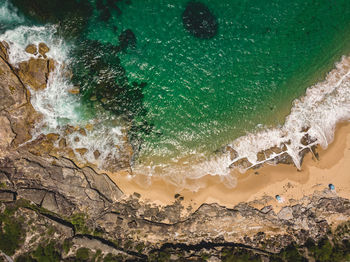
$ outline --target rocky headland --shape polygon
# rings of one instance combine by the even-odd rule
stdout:
[[[232,208],[228,208],[215,204],[203,204],[196,210],[184,207],[182,195],[175,195],[173,205],[159,206],[141,199],[139,194],[125,195],[119,187],[105,174],[93,167],[78,165],[75,154],[65,143],[64,138],[57,134],[40,135],[33,140],[32,131],[36,122],[40,121],[40,114],[34,110],[30,102],[30,93],[28,89],[45,89],[49,74],[55,69],[55,62],[45,56],[49,48],[44,43],[38,46],[29,46],[25,50],[38,56],[17,65],[10,65],[7,44],[3,41],[0,46],[0,257],[5,261],[269,261],[349,261],[350,239],[350,200],[338,196],[335,192],[328,190],[311,192],[301,200],[277,210],[270,206],[256,207],[256,203],[241,203]],[[127,161],[123,160],[122,167],[127,166]],[[84,154],[83,148],[80,153]]]

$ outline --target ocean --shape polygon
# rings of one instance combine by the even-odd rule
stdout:
[[[301,150],[311,146],[300,143],[306,131],[315,143],[326,147],[332,141],[336,122],[350,119],[350,88],[341,84],[348,73],[347,60],[341,57],[350,53],[350,2],[346,0],[327,1],[297,0],[292,1],[276,0],[204,0],[200,1],[130,0],[50,1],[3,0],[0,4],[0,39],[10,43],[10,58],[13,65],[31,57],[23,51],[28,44],[44,42],[51,48],[48,54],[60,64],[50,78],[48,87],[43,91],[31,91],[33,107],[45,116],[33,134],[63,132],[66,125],[85,127],[90,124],[95,127],[77,141],[73,136],[67,138],[69,147],[89,149],[81,161],[96,162],[102,169],[106,169],[119,158],[125,157],[128,143],[132,149],[130,164],[133,175],[159,176],[174,184],[184,186],[185,179],[195,179],[208,174],[225,176],[232,173],[232,162],[245,158],[253,165],[261,164],[256,154],[271,147],[285,146],[295,165],[300,168]],[[79,87],[80,95],[72,95],[67,91]],[[226,149],[228,145],[238,153],[233,156]],[[279,154],[275,152],[262,161],[271,160]],[[97,162],[93,154],[97,149],[101,154]],[[72,73],[69,77],[65,73],[68,67]],[[336,71],[329,73],[336,66]]]

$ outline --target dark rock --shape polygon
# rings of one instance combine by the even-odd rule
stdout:
[[[200,2],[190,1],[187,5],[182,17],[183,24],[185,28],[189,33],[198,38],[205,39],[209,39],[213,37],[217,34],[218,29],[218,25],[216,17],[212,13],[207,6]]]
[[[14,192],[6,191],[4,191],[0,190],[0,201],[5,201],[3,202],[10,201],[14,201],[16,198],[16,196]]]
[[[119,46],[124,52],[128,47],[135,48],[136,46],[136,37],[134,33],[129,29],[127,29],[121,33],[119,37]]]
[[[232,163],[230,167],[236,167],[242,169],[246,169],[252,166],[252,164],[247,158],[244,158],[240,159]]]
[[[100,20],[104,22],[106,22],[111,18],[111,14],[108,8],[109,7],[103,7],[103,9],[102,9],[100,14],[99,19]]]

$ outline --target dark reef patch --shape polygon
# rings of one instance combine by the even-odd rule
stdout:
[[[80,90],[83,97],[84,101],[93,103],[100,102],[103,108],[130,121],[137,115],[144,113],[142,102],[143,97],[142,90],[146,84],[144,83],[137,83],[129,84],[125,70],[120,63],[118,54],[121,50],[120,46],[116,46],[109,44],[103,44],[97,41],[89,40],[85,39],[74,50],[72,55],[76,58],[71,66],[73,71],[73,83],[80,86]]]
[[[82,96],[82,102],[87,105],[91,105],[92,112],[96,103],[100,104],[104,109],[121,118],[130,123],[129,140],[135,153],[140,149],[142,143],[141,134],[149,135],[154,126],[143,119],[147,112],[143,104],[143,90],[148,83],[142,82],[135,82],[129,83],[125,70],[121,65],[118,53],[124,50],[127,46],[133,44],[127,41],[126,45],[115,46],[111,44],[103,44],[98,41],[85,39],[76,44],[76,46],[71,55],[76,58],[71,65],[73,76],[72,80],[74,84],[80,87],[80,92]]]
[[[120,47],[122,51],[127,51],[125,50],[129,47],[135,48],[136,46],[136,37],[132,30],[128,29],[127,29],[120,34],[119,39],[119,47]]]
[[[212,13],[207,6],[200,2],[190,1],[187,5],[185,10],[182,15],[182,19],[184,27],[189,33],[198,38],[205,39],[209,39],[213,37],[217,34],[218,29],[218,25],[216,17]]]

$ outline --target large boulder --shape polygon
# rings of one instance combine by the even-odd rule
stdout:
[[[26,52],[30,54],[35,54],[33,55],[37,54],[37,49],[36,45],[32,44],[29,44],[25,49]]]
[[[40,116],[34,109],[30,103],[30,95],[14,68],[9,64],[7,51],[8,45],[3,41],[0,45],[0,120],[1,124],[0,133],[0,141],[1,147],[7,147],[11,145],[15,146],[23,143],[31,139],[31,131],[36,121]]]
[[[38,58],[40,59],[31,58],[27,61],[21,62],[18,69],[18,74],[24,84],[35,90],[45,89],[47,85],[49,74],[51,72],[54,70],[54,61],[51,59],[46,59]],[[43,49],[39,52],[45,53]]]
[[[46,57],[46,53],[50,51],[49,47],[44,43],[39,43],[39,53],[44,57]]]

